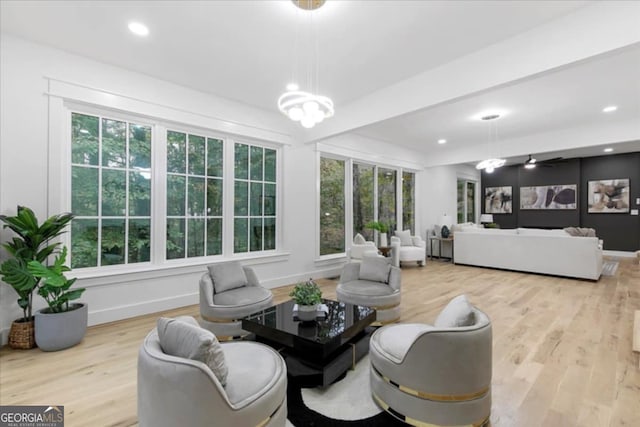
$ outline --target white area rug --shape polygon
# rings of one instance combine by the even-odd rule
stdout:
[[[617,270],[619,263],[618,261],[604,261],[603,265],[602,274],[604,276],[614,276]]]
[[[370,370],[369,356],[365,355],[356,365],[355,371],[348,371],[345,378],[327,387],[306,388],[302,389],[302,395],[305,405],[312,410],[335,419],[346,420],[356,420],[370,417],[383,412],[374,402],[371,396],[369,380]]]

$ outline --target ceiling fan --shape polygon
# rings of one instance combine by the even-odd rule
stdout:
[[[537,161],[537,159],[533,158],[532,155],[529,155],[527,160],[524,163],[524,167],[527,169],[534,169],[538,165],[545,167],[553,167],[559,163],[566,163],[566,160],[562,157],[557,157],[541,161]]]

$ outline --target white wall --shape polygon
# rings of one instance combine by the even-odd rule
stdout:
[[[186,118],[212,129],[284,143],[281,167],[283,196],[281,214],[283,229],[281,253],[275,256],[244,260],[253,265],[264,284],[272,287],[311,277],[324,277],[337,274],[344,259],[318,262],[315,258],[317,241],[315,224],[317,158],[316,145],[293,141],[291,122],[277,113],[258,109],[203,93],[3,34],[0,43],[0,214],[14,215],[17,204],[31,206],[41,220],[47,216],[59,212],[61,190],[58,184],[49,180],[50,152],[57,153],[56,139],[49,132],[57,123],[49,123],[51,105],[49,91],[92,91],[100,95],[94,100],[99,106],[126,110],[126,106],[143,103],[164,114],[174,114],[176,120]],[[77,283],[88,288],[81,300],[89,303],[89,323],[93,325],[170,308],[197,303],[198,280],[205,268],[202,264],[185,265],[133,273],[127,272],[94,277],[81,277]],[[0,331],[5,344],[10,323],[21,315],[13,289],[1,282],[0,287]],[[399,166],[408,162],[421,169],[415,153],[399,151],[389,144],[377,142],[375,148],[382,153],[395,153],[387,163]],[[356,153],[372,152],[370,143],[354,136],[347,137]],[[0,240],[5,241],[11,233],[0,230]],[[44,305],[37,296],[35,309]],[[6,253],[0,251],[0,261],[6,259]]]
[[[465,179],[477,182],[476,189],[476,213],[480,213],[480,172],[470,165],[454,165],[427,168],[424,172],[419,175],[420,185],[423,190],[418,200],[422,207],[422,221],[423,226],[422,235],[425,239],[427,232],[433,229],[434,225],[438,224],[443,214],[451,217],[452,224],[457,222],[457,179]],[[452,248],[447,244],[443,244],[443,256],[450,257]],[[434,255],[439,252],[434,242]]]

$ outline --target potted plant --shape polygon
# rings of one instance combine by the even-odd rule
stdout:
[[[35,315],[35,338],[37,346],[44,351],[58,351],[75,345],[82,340],[86,332],[88,316],[87,303],[76,303],[70,304],[70,302],[79,298],[85,290],[84,288],[70,289],[76,279],[66,279],[64,272],[70,271],[70,268],[64,265],[66,260],[67,248],[63,247],[62,251],[56,258],[53,264],[48,266],[37,260],[30,261],[28,265],[29,272],[42,281],[37,291],[48,303],[48,308],[40,309]]]
[[[379,232],[379,247],[384,247],[388,246],[387,235],[389,228],[385,223],[377,221],[369,221],[365,226],[365,228],[374,230]]]
[[[38,288],[40,279],[32,275],[27,266],[30,261],[44,262],[60,244],[59,242],[50,244],[50,240],[59,236],[74,216],[69,213],[51,216],[40,225],[33,211],[26,207],[18,206],[16,216],[0,215],[0,219],[4,224],[3,228],[10,228],[17,236],[2,245],[7,251],[11,257],[0,266],[0,278],[14,289],[18,295],[18,304],[23,311],[23,317],[13,322],[9,334],[9,345],[13,348],[20,348],[24,349],[33,348],[35,344],[34,333],[34,324],[32,313],[33,291]]]
[[[318,307],[322,302],[322,292],[316,283],[311,278],[310,281],[298,283],[290,293],[289,296],[292,297],[298,306],[298,318],[303,321],[313,320],[316,318]]]

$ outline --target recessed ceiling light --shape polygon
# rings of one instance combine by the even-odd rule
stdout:
[[[606,113],[613,112],[617,110],[618,108],[617,106],[613,105],[604,107],[602,111]]]
[[[149,30],[147,26],[139,22],[130,22],[128,25],[129,30],[136,35],[141,36],[143,37],[148,35],[149,34]]]
[[[289,91],[295,91],[299,89],[299,86],[295,83],[289,83],[288,85],[287,83],[286,89]]]
[[[445,139],[440,139],[436,142],[438,142],[438,144],[443,144],[447,143],[447,140]]]
[[[504,117],[510,113],[505,110],[485,110],[487,111],[480,112],[471,117],[472,120],[476,120],[480,121],[487,120],[493,120]]]
[[[609,148],[605,148],[603,151],[607,153],[613,152],[614,151],[613,148],[607,147]]]

